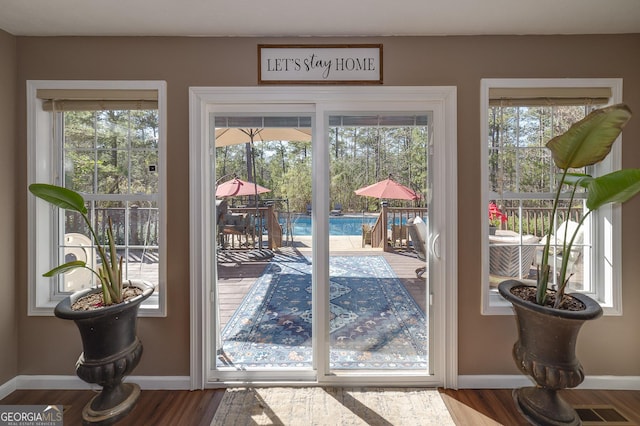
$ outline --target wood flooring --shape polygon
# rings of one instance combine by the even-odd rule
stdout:
[[[143,390],[137,405],[127,418],[118,423],[119,426],[192,426],[209,425],[223,397],[224,389],[194,391],[171,391]],[[453,390],[441,389],[441,395],[457,425],[482,426],[498,425],[517,426],[527,424],[515,409],[510,389]],[[218,269],[222,327],[226,323],[254,282],[262,273],[268,262],[254,261],[240,257],[234,258],[230,256],[229,261],[219,265]],[[65,409],[64,426],[80,425],[83,406],[96,394],[92,391],[68,390],[18,390],[0,401],[0,405],[46,404],[63,405]],[[563,392],[564,398],[573,406],[612,406],[630,421],[625,423],[615,423],[615,425],[640,426],[640,391],[568,390]],[[424,281],[415,277],[415,269],[423,264],[410,252],[384,253],[380,251],[375,254],[385,257],[409,292],[424,310],[426,286]],[[590,425],[614,426],[614,423],[598,422]],[[422,422],[417,418],[415,425],[398,425],[403,426],[419,426]],[[356,252],[350,255],[364,255]]]
[[[221,401],[224,393],[223,389],[196,391],[169,391],[143,390],[135,409],[117,426],[199,426],[210,425],[215,412]],[[456,390],[439,390],[457,425],[470,426],[493,426],[497,425],[512,426],[528,425],[514,407],[510,389]],[[70,390],[18,390],[0,401],[0,405],[52,404],[64,406],[64,426],[81,425],[81,414],[83,406],[96,394],[92,391]],[[625,423],[615,423],[615,425],[640,426],[640,391],[572,390],[563,391],[564,400],[575,406],[593,405],[598,406],[612,406],[630,421]],[[613,426],[613,423],[597,422],[589,425]],[[419,426],[422,422],[417,418],[415,425],[397,425],[400,426]]]

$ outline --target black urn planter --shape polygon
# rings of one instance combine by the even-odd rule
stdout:
[[[112,424],[126,416],[133,408],[140,394],[139,385],[130,383],[122,383],[123,378],[135,368],[140,360],[143,348],[137,336],[137,316],[140,304],[153,293],[155,287],[142,281],[130,281],[130,285],[144,290],[142,294],[125,302],[100,309],[85,311],[75,311],[70,308],[76,300],[89,293],[99,291],[94,289],[80,291],[64,299],[55,307],[54,314],[59,318],[73,320],[78,328],[81,335],[83,350],[76,364],[76,373],[82,380],[102,386],[102,391],[88,402],[83,411],[83,424],[100,425]]]
[[[581,422],[575,410],[559,396],[558,390],[576,387],[584,380],[583,368],[576,356],[575,349],[578,334],[585,321],[598,318],[602,315],[602,309],[597,302],[585,295],[574,293],[570,295],[585,305],[585,310],[573,311],[550,308],[526,301],[511,293],[512,288],[527,285],[519,281],[509,280],[499,284],[499,292],[508,301],[512,303],[515,312],[518,331],[518,338],[513,348],[513,358],[522,373],[531,377],[538,386],[515,389],[513,393],[514,400],[519,411],[532,425],[579,425]]]

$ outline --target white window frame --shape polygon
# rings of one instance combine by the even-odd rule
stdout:
[[[489,260],[488,217],[486,211],[489,200],[488,175],[488,130],[489,92],[490,88],[555,88],[588,87],[608,87],[612,90],[609,104],[622,103],[622,78],[604,78],[584,79],[564,78],[562,79],[482,79],[480,96],[481,168],[481,198],[483,205],[483,211],[481,231],[482,244],[482,288],[481,309],[482,315],[513,315],[511,304],[503,299],[496,290],[490,288],[489,277]],[[592,238],[592,259],[603,259],[599,262],[594,261],[592,281],[596,290],[592,293],[585,293],[600,303],[605,315],[614,316],[622,315],[621,226],[621,205],[603,207],[597,212],[592,213],[592,220],[597,220],[600,224]],[[601,172],[621,169],[622,140],[616,141],[610,154],[598,167]]]
[[[37,91],[45,89],[85,89],[134,90],[139,89],[158,90],[158,182],[159,198],[158,203],[160,223],[159,236],[159,280],[158,287],[152,296],[141,305],[139,316],[162,317],[166,316],[166,219],[166,81],[116,81],[28,80],[27,85],[27,163],[28,183],[57,183],[52,181],[55,160],[61,153],[56,152],[52,123],[54,119],[53,114],[42,109],[43,100],[37,97]],[[54,293],[51,279],[42,277],[42,273],[50,269],[49,261],[52,257],[52,227],[56,226],[54,208],[30,195],[27,202],[28,211],[28,316],[52,316],[54,307],[65,295]]]

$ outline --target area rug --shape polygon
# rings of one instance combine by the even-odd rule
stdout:
[[[447,426],[455,424],[437,390],[416,388],[332,388],[312,387],[292,388],[287,386],[277,388],[247,388],[227,389],[210,425],[219,426],[279,425],[294,426],[341,426],[364,425],[383,426],[428,425]]]
[[[383,256],[337,256],[330,258],[330,346],[330,367],[334,369],[427,369],[427,329],[425,315],[405,288]],[[238,368],[310,367],[312,363],[311,290],[311,261],[306,257],[281,260],[275,257],[266,268],[264,273],[255,283],[224,329],[222,335],[222,349],[218,351],[218,365]]]

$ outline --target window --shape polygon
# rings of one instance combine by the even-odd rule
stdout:
[[[40,182],[60,185],[82,193],[99,241],[93,241],[84,223],[76,213],[53,208],[45,202],[29,196],[29,315],[50,315],[55,304],[71,292],[95,285],[93,274],[86,269],[78,269],[55,278],[42,278],[42,273],[63,262],[81,258],[91,265],[97,262],[95,244],[105,244],[107,221],[112,220],[118,254],[124,258],[123,270],[126,279],[144,279],[156,285],[156,293],[141,306],[140,315],[156,316],[164,315],[166,289],[164,283],[164,158],[165,84],[161,82],[117,82],[28,81],[28,109],[29,183]]]
[[[551,239],[551,279],[556,280],[555,268],[560,268],[560,248],[553,247],[555,242],[560,246],[566,229],[576,228],[585,210],[585,193],[578,193],[572,200],[569,191],[561,195],[563,203],[554,220],[554,229],[549,229],[551,209],[555,193],[557,169],[545,144],[594,109],[610,104],[621,102],[622,84],[620,79],[538,79],[532,80],[510,79],[486,80],[482,81],[481,129],[482,133],[483,198],[485,244],[483,248],[483,314],[511,314],[511,307],[497,294],[497,285],[506,278],[527,279],[535,281],[543,247],[547,239]],[[585,293],[600,302],[607,314],[620,314],[620,240],[615,236],[620,234],[620,207],[609,206],[592,213],[579,230],[569,261],[571,277],[569,291]],[[617,141],[610,156],[601,163],[580,171],[597,176],[620,168],[620,141]]]

